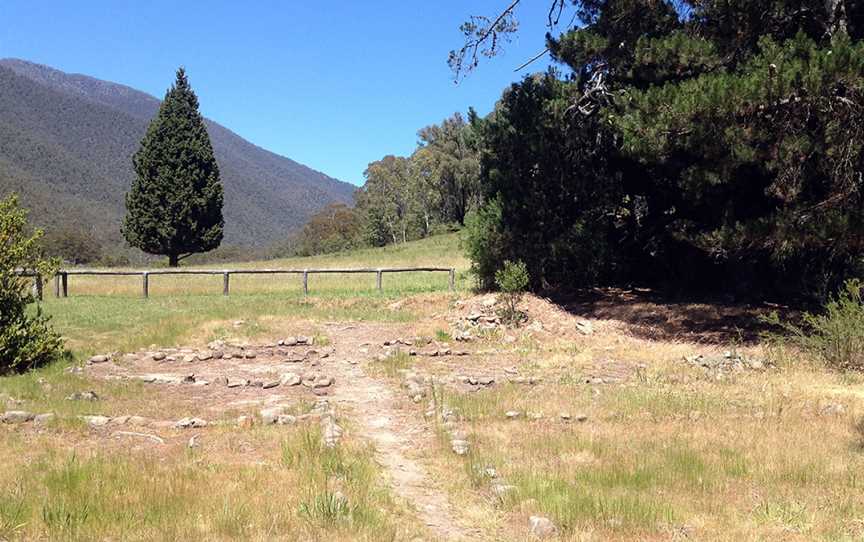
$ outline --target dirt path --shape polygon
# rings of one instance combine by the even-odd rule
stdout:
[[[338,385],[331,401],[339,408],[350,411],[352,420],[359,427],[360,435],[373,443],[376,450],[376,459],[390,477],[394,493],[415,508],[418,515],[438,540],[476,540],[482,538],[479,530],[466,528],[442,489],[438,488],[422,465],[410,457],[410,451],[435,445],[432,430],[410,413],[400,410],[396,393],[386,384],[366,374],[363,367],[371,354],[360,354],[363,343],[381,344],[382,337],[373,334],[381,328],[372,329],[362,325],[333,325],[327,334],[334,339],[334,345],[340,357],[350,356],[361,362],[356,365],[341,363],[341,369],[336,373]]]

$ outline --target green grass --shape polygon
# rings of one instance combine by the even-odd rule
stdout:
[[[221,296],[221,277],[171,276],[150,278],[150,299],[140,299],[140,279],[136,277],[70,277],[69,298],[55,299],[50,292],[41,306],[52,318],[53,325],[67,340],[67,345],[81,358],[102,351],[129,351],[152,345],[172,345],[193,340],[200,342],[226,335],[252,338],[277,332],[285,320],[396,321],[410,321],[416,316],[404,310],[387,308],[397,299],[416,294],[448,295],[448,277],[446,273],[411,273],[384,276],[383,293],[375,290],[375,275],[326,275],[310,277],[310,297],[303,299],[299,277],[262,275],[233,277],[230,297]],[[224,267],[248,268],[371,267],[435,266],[455,267],[459,270],[457,284],[460,289],[469,288],[471,284],[457,234],[448,234],[402,245],[305,258],[232,264]],[[244,326],[234,327],[231,322],[245,320]]]
[[[402,511],[393,504],[379,477],[379,471],[367,446],[349,443],[333,451],[322,446],[318,430],[300,427],[293,429],[280,445],[282,459],[258,464],[238,463],[229,458],[199,457],[193,453],[155,456],[125,452],[84,456],[45,445],[25,463],[9,457],[14,464],[0,479],[0,540],[296,540],[393,540],[408,535],[400,523]],[[1,444],[7,454],[28,444],[15,436]],[[338,498],[327,503],[322,496],[338,494]]]

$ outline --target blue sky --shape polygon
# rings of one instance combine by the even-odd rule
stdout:
[[[409,154],[415,146],[417,129],[472,106],[482,114],[489,111],[505,86],[521,77],[513,69],[544,48],[545,3],[529,2],[518,12],[522,30],[503,56],[487,62],[459,85],[454,85],[446,60],[448,51],[462,44],[458,25],[470,15],[498,13],[510,0],[444,1],[399,0],[349,1],[151,1],[113,0],[57,1],[3,0],[0,15],[0,57],[16,57],[132,86],[162,98],[179,64],[185,66],[204,114],[258,145],[346,181],[362,185],[365,165],[387,154]],[[533,71],[544,69],[545,62],[532,64]]]

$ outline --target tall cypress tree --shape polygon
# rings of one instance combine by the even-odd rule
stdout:
[[[205,252],[218,248],[222,240],[224,223],[222,212],[223,193],[218,167],[203,119],[198,110],[198,99],[189,84],[184,68],[177,70],[175,83],[168,91],[156,117],[152,121],[132,161],[136,177],[126,198],[127,212],[122,229],[125,238],[131,245],[151,254],[168,255],[170,267],[176,267],[180,260],[194,253]]]

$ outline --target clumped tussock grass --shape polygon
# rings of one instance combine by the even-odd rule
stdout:
[[[406,352],[396,350],[380,360],[374,360],[369,367],[373,374],[386,376],[391,378],[395,378],[399,377],[401,373],[414,367],[416,360],[416,356],[411,356]]]
[[[24,439],[10,439],[0,444],[4,457],[11,458],[0,470],[0,540],[312,540],[355,540],[386,541],[414,535],[406,523],[403,511],[395,506],[380,480],[370,449],[346,441],[344,448],[330,449],[321,446],[319,430],[296,428],[282,441],[277,461],[254,464],[189,453],[147,454],[128,452],[75,454],[40,440],[39,454],[28,453],[29,460],[23,460],[20,453],[31,444]]]

